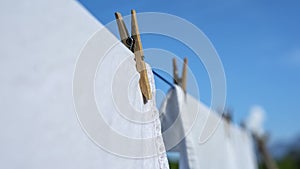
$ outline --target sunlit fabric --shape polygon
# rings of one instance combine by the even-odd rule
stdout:
[[[0,105],[1,109],[0,126],[0,168],[61,169],[81,169],[85,168],[94,169],[116,169],[135,168],[148,169],[169,168],[164,153],[159,156],[138,159],[122,157],[106,151],[95,144],[88,136],[81,127],[74,108],[72,88],[75,66],[79,55],[86,43],[103,25],[94,18],[79,4],[75,1],[69,0],[50,0],[42,1],[38,0],[26,1],[0,1],[1,24],[0,39],[1,44],[0,49],[1,60],[0,65],[0,74],[2,82],[0,87],[1,99]],[[133,54],[120,43],[118,39],[108,32],[106,41],[110,39],[116,42],[115,48],[111,50],[112,57],[105,60],[105,74],[101,79],[108,79],[117,68],[123,58],[130,57],[123,65],[131,68],[126,72],[122,72],[125,78],[133,78],[129,91],[131,104],[142,109],[151,108],[153,114],[158,115],[153,99],[144,106],[138,84],[138,77],[128,77],[128,72],[136,71]],[[154,125],[159,127],[159,119],[147,125],[131,123],[121,118],[115,112],[103,111],[108,113],[103,115],[111,127],[125,136],[142,138],[155,136],[159,138],[160,132],[160,127],[156,129]],[[101,97],[96,97],[98,102],[111,103],[107,98],[112,95],[102,92],[112,86],[106,86],[98,91]],[[153,76],[150,67],[148,73],[154,93]],[[164,152],[163,142],[153,143],[154,144],[161,144],[161,152]],[[107,104],[107,110],[113,109],[112,104]],[[121,141],[116,147],[124,148]],[[136,147],[142,150],[147,148],[146,144],[142,147]],[[99,44],[95,44],[98,49],[104,47]],[[97,90],[104,83],[99,82]],[[117,87],[125,87],[121,82]],[[101,135],[103,131],[96,131]],[[108,134],[107,139],[110,139]]]
[[[242,168],[251,169],[256,169],[256,162],[252,145],[252,140],[249,134],[244,130],[219,118],[221,116],[214,112],[188,94],[185,94],[180,87],[176,86],[175,88],[170,89],[160,109],[163,137],[166,147],[169,152],[179,152],[180,156],[179,163],[180,169],[230,169],[238,169]],[[184,136],[183,140],[174,148],[173,141]],[[174,130],[170,130],[173,126]]]

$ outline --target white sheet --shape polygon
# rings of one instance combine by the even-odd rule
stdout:
[[[161,118],[163,137],[167,151],[172,151],[179,152],[180,154],[179,164],[181,169],[230,169],[238,169],[243,168],[252,169],[256,169],[256,164],[254,155],[254,151],[252,147],[252,141],[247,132],[239,128],[220,119],[218,115],[196,100],[188,94],[185,95],[180,87],[176,86],[174,89],[170,89],[161,107],[160,112],[162,113]],[[172,148],[174,144],[174,140],[178,140],[179,137],[182,137],[182,134],[186,136],[176,147]],[[174,122],[176,118],[179,122],[177,128],[174,130],[169,130],[169,128]],[[169,131],[172,134],[168,134]]]
[[[164,145],[162,140],[159,116],[155,103],[155,97],[151,100],[144,104],[139,85],[139,75],[136,69],[133,53],[130,51],[105,29],[102,29],[93,36],[86,45],[77,63],[74,80],[74,88],[75,106],[81,123],[87,133],[93,140],[96,143],[109,153],[102,155],[102,164],[111,168],[117,169],[126,168],[143,168],[147,169],[154,168],[158,168],[163,169],[168,168]],[[151,88],[152,95],[155,96],[155,90],[154,78],[150,67],[147,64],[147,70]],[[95,85],[94,84],[94,74],[96,74]],[[96,101],[93,101],[95,95]]]
[[[0,32],[0,60],[0,76],[2,81],[0,88],[1,97],[0,106],[0,168],[9,168],[52,169],[69,168],[76,169],[111,168],[115,169],[122,168],[168,168],[165,157],[163,153],[158,157],[143,159],[130,159],[116,156],[101,149],[92,142],[83,131],[78,122],[74,108],[72,93],[72,83],[76,60],[83,46],[94,33],[103,26],[75,1],[69,0],[25,1],[18,0],[14,1],[0,1],[0,19],[1,23]],[[160,136],[155,131],[153,125],[159,125],[158,121],[145,125],[131,125],[111,113],[109,117],[104,115],[106,120],[111,120],[114,129],[130,137],[145,137]],[[135,80],[132,84],[131,96],[137,96],[129,100],[136,106],[141,105],[140,94]],[[132,54],[119,43],[112,53],[119,53],[114,57],[132,57]],[[108,72],[115,69],[111,64],[118,64],[120,60],[109,60]],[[130,67],[130,71],[136,70],[132,60],[124,64]],[[152,100],[148,107],[155,110],[155,105]],[[98,97],[99,102],[108,101],[104,98]],[[108,34],[113,40],[118,41],[112,35]],[[153,81],[153,76],[149,72],[149,77]],[[123,145],[114,145],[119,148]],[[97,47],[101,50],[101,44]],[[157,111],[151,112],[157,115]]]

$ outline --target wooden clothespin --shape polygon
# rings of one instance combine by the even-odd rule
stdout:
[[[230,134],[230,129],[231,127],[230,126],[232,122],[233,115],[233,111],[229,109],[228,109],[224,111],[222,115],[222,119],[223,118],[225,123],[224,124],[225,131],[228,137],[230,137],[231,133]]]
[[[180,77],[179,79],[177,65],[176,60],[174,57],[173,62],[173,71],[174,83],[180,86],[181,86],[181,87],[186,94],[187,75],[187,58],[184,58],[184,63],[182,73],[181,79]]]
[[[232,121],[232,111],[228,110],[222,114],[223,117],[227,123],[231,123]]]
[[[147,74],[146,65],[144,61],[144,57],[142,45],[136,16],[136,12],[135,10],[131,10],[131,36],[129,36],[129,34],[121,14],[117,12],[116,11],[115,16],[116,18],[121,40],[122,43],[134,53],[135,57],[137,71],[139,72],[140,76],[139,83],[142,94],[144,98],[145,103],[152,98],[152,95],[150,86]]]
[[[265,163],[267,169],[278,169],[278,165],[277,167],[275,160],[272,158],[271,154],[268,149],[267,146],[268,135],[258,136],[257,134],[253,134],[254,139],[256,142],[256,144],[258,148],[259,153],[260,153],[263,158],[263,160]]]

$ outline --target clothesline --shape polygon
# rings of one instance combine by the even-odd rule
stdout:
[[[174,88],[174,85],[166,79],[160,75],[155,71],[152,69],[153,74],[159,78],[164,82],[173,88]]]

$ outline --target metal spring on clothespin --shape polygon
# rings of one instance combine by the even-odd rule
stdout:
[[[144,61],[144,57],[142,45],[136,16],[136,12],[135,10],[131,10],[131,36],[129,36],[129,34],[121,14],[117,12],[115,14],[116,19],[120,35],[121,41],[122,43],[134,53],[135,57],[137,71],[139,72],[140,76],[139,83],[142,94],[144,99],[145,104],[148,100],[152,99],[152,95],[149,81],[146,68],[146,65]]]
[[[173,58],[173,70],[174,84],[181,86],[182,90],[183,88],[184,93],[186,93],[187,77],[187,62],[188,62],[187,58],[184,58],[184,63],[182,73],[181,79],[180,77],[179,79],[177,65],[176,60],[177,59]]]

